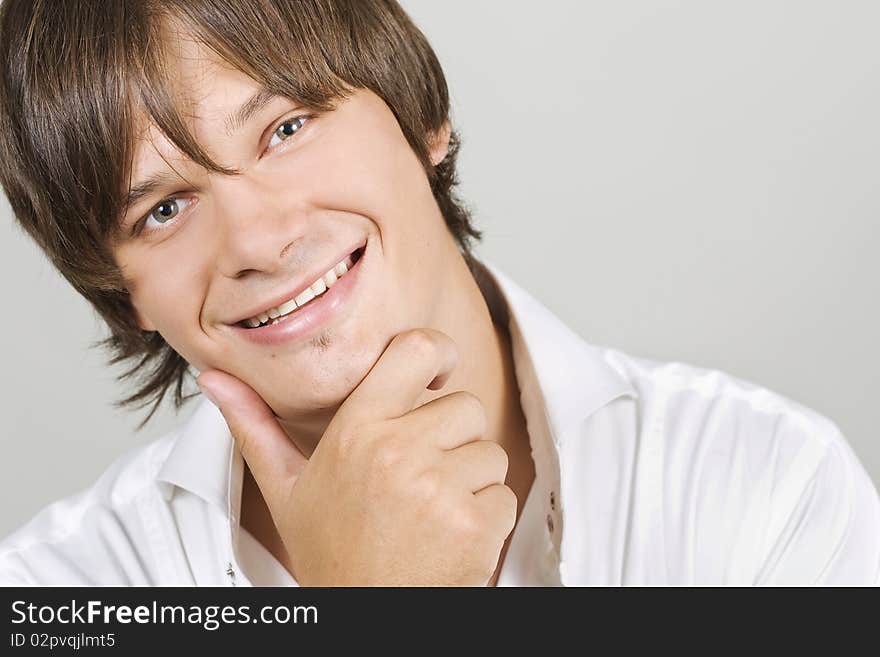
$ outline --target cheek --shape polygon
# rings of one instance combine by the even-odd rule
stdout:
[[[414,302],[414,297],[423,297],[425,282],[418,273],[422,271],[437,271],[437,264],[429,259],[447,251],[436,248],[446,237],[446,228],[438,209],[422,166],[395,123],[390,127],[380,124],[355,135],[340,133],[320,142],[320,147],[308,150],[305,157],[292,165],[297,169],[291,178],[297,180],[297,187],[306,191],[310,206],[363,216],[378,227],[386,278],[384,287],[402,301]]]
[[[402,228],[413,224],[412,217],[415,212],[424,208],[426,189],[430,199],[430,191],[421,165],[409,146],[392,116],[390,120],[369,115],[355,123],[348,117],[331,129],[321,133],[300,152],[290,153],[290,157],[280,157],[271,174],[276,177],[280,189],[295,187],[303,192],[312,206],[362,215],[382,228]]]
[[[140,313],[148,318],[167,342],[190,362],[198,361],[197,346],[200,337],[204,336],[200,328],[199,318],[204,296],[204,266],[193,258],[181,258],[176,250],[167,249],[165,253],[153,248],[150,252],[129,260],[126,271],[133,282],[131,295],[133,303]]]

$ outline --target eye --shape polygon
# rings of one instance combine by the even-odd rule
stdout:
[[[285,121],[277,127],[269,141],[268,147],[273,147],[297,133],[303,126],[308,119],[308,116],[299,116]]]
[[[153,208],[145,218],[142,226],[147,230],[159,228],[171,221],[187,208],[193,200],[175,197],[164,200]]]

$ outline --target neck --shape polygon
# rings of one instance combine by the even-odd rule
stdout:
[[[438,391],[425,390],[418,404],[460,390],[467,390],[481,399],[487,414],[489,432],[481,438],[496,442],[504,448],[510,458],[506,482],[518,498],[517,521],[534,477],[534,465],[524,416],[520,405],[519,390],[514,369],[510,338],[506,327],[494,322],[482,293],[463,258],[458,255],[444,287],[446,291],[432,314],[431,327],[444,332],[454,340],[459,350],[458,364],[444,388]],[[307,457],[312,453],[329,419],[316,419],[294,427],[287,423],[282,423],[293,441]],[[249,500],[250,511],[241,511],[243,525],[246,513],[251,513],[255,530],[271,529],[272,523],[266,517],[259,523],[254,509],[262,505]],[[247,471],[243,495],[262,499]],[[509,543],[509,536],[501,553],[498,566],[489,583],[494,586]],[[280,546],[280,542],[270,536],[263,542],[284,564],[286,555],[276,553],[269,544]]]
[[[522,509],[535,476],[534,463],[532,458],[530,441],[527,431],[525,418],[520,404],[519,389],[516,381],[509,335],[505,327],[496,327],[496,339],[503,383],[503,393],[499,388],[495,405],[495,420],[490,419],[490,433],[486,438],[499,443],[508,454],[508,471],[505,483],[513,490],[517,498],[516,524],[518,524]],[[495,586],[510,543],[513,531],[504,543],[496,569],[489,582],[488,586]]]
[[[520,393],[515,372],[511,341],[507,326],[495,321],[491,315],[486,300],[466,263],[462,260],[457,285],[448,288],[455,291],[459,301],[450,309],[446,309],[441,316],[457,320],[438,328],[454,338],[459,350],[459,363],[447,384],[441,391],[426,391],[425,401],[459,390],[466,390],[474,394],[482,401],[487,414],[488,430],[483,439],[495,442],[502,446],[508,454],[508,471],[505,483],[517,496],[517,523],[535,475],[530,442],[520,400]],[[504,544],[496,570],[489,582],[494,587],[509,545],[510,535]]]

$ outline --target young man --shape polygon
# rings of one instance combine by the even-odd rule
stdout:
[[[170,390],[179,406],[191,371],[206,398],[178,430],[123,457],[88,490],[51,505],[0,545],[0,579],[6,583],[67,584],[547,585],[622,584],[877,584],[880,561],[880,502],[869,479],[834,423],[809,409],[724,373],[640,359],[585,343],[501,272],[470,254],[469,239],[478,236],[454,194],[457,138],[448,121],[448,97],[442,71],[425,39],[394,2],[270,0],[34,3],[5,0],[0,18],[0,176],[17,218],[108,323],[116,362],[132,359],[140,387],[125,401],[157,404]]]

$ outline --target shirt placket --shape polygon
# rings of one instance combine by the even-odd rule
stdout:
[[[229,586],[253,586],[241,567],[238,551],[240,527],[240,515],[244,468],[244,460],[239,451],[232,442],[230,449],[227,477],[228,483],[227,507],[226,558],[219,566],[223,571]]]

